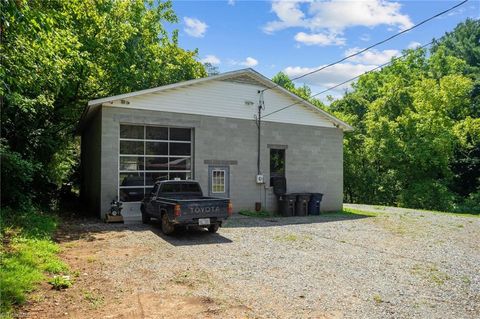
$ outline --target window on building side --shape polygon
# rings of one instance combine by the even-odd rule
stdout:
[[[212,189],[212,193],[225,193],[225,170],[213,170],[212,173],[212,180],[211,185]]]

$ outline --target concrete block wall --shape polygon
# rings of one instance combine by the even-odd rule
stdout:
[[[101,186],[100,193],[101,200],[100,211],[102,215],[108,211],[110,201],[118,196],[118,179],[119,127],[120,123],[190,127],[194,129],[194,178],[200,182],[204,192],[208,194],[208,166],[204,160],[236,161],[236,164],[230,165],[230,196],[236,211],[247,209],[253,210],[256,202],[262,202],[269,210],[276,209],[276,201],[271,188],[256,184],[255,179],[257,172],[257,128],[254,120],[237,119],[131,109],[119,107],[103,106],[101,116]],[[268,187],[269,179],[269,151],[268,144],[286,145],[286,175],[288,192],[324,192],[324,199],[322,203],[322,210],[327,211],[340,210],[342,206],[343,194],[343,133],[340,129],[268,122],[262,124],[261,147],[261,166]]]

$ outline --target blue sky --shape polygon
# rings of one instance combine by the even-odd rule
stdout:
[[[199,60],[212,62],[223,72],[247,67],[251,67],[270,78],[280,71],[284,71],[292,78],[329,63],[390,36],[462,1],[392,1],[374,0],[274,1],[173,1],[173,7],[179,19],[179,23],[167,26],[168,30],[178,29],[180,46],[186,49],[199,49]],[[299,84],[307,83],[316,92],[355,76],[385,62],[405,49],[420,44],[425,44],[451,30],[460,22],[469,17],[478,19],[480,15],[480,0],[472,0],[453,11],[376,48],[372,51],[308,77],[301,79]],[[329,94],[339,96],[344,87]]]

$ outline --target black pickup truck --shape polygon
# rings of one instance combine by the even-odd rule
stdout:
[[[142,222],[148,223],[152,217],[160,220],[161,224],[162,232],[166,234],[172,234],[176,227],[183,226],[189,227],[194,226],[207,228],[211,233],[215,233],[225,220],[232,214],[233,210],[232,205],[229,199],[209,197],[204,197],[199,183],[195,181],[177,180],[156,182],[151,193],[143,199],[141,206]]]

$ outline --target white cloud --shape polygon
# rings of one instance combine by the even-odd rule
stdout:
[[[407,48],[410,49],[414,49],[421,46],[421,43],[415,41],[411,41],[413,42],[410,42]]]
[[[302,83],[312,86],[315,86],[323,88],[327,88],[338,84],[372,69],[376,67],[376,65],[345,63],[340,63],[316,73],[312,74],[301,79]],[[323,66],[321,64],[320,66],[311,68],[307,67],[291,66],[285,68],[283,72],[291,78],[297,77],[320,68]]]
[[[206,31],[208,27],[206,23],[199,20],[195,18],[188,17],[184,17],[184,22],[185,26],[184,31],[188,34],[193,37],[204,37]]]
[[[360,40],[367,42],[370,41],[371,38],[369,34],[363,34],[360,38]]]
[[[255,59],[251,57],[247,57],[245,61],[238,63],[241,65],[248,67],[253,67],[257,65],[258,65],[258,60]]]
[[[380,51],[375,49],[370,49],[370,50],[362,53],[349,59],[350,61],[365,64],[376,65],[380,65],[386,63],[390,61],[392,57],[397,56],[401,53],[399,50],[395,50],[393,49]],[[346,50],[344,55],[347,56],[354,54],[362,50],[361,48],[352,48],[347,50]]]
[[[274,0],[272,3],[272,12],[276,14],[277,20],[268,22],[263,28],[264,32],[271,33],[284,29],[295,27],[305,28],[314,33],[321,33],[328,37],[339,34],[341,35],[345,29],[358,26],[373,27],[381,25],[385,25],[403,30],[413,26],[409,16],[401,13],[401,5],[397,2],[392,2],[384,0],[373,0],[353,1],[331,0],[321,1],[317,2],[309,0],[298,0],[288,1]]]
[[[334,34],[329,34],[317,33],[309,34],[302,32],[300,32],[295,35],[294,39],[298,42],[307,45],[316,45],[320,46],[337,45],[345,45],[345,38],[338,37]]]
[[[205,58],[201,59],[200,62],[203,63],[209,63],[213,65],[217,65],[221,64],[221,60],[217,57],[214,55],[206,55]]]
[[[243,61],[238,61],[230,59],[228,61],[229,64],[232,65],[239,65],[249,67],[253,67],[257,65],[258,65],[259,61],[252,57],[248,57]]]
[[[228,5],[234,6],[235,4],[235,0],[228,0]]]

